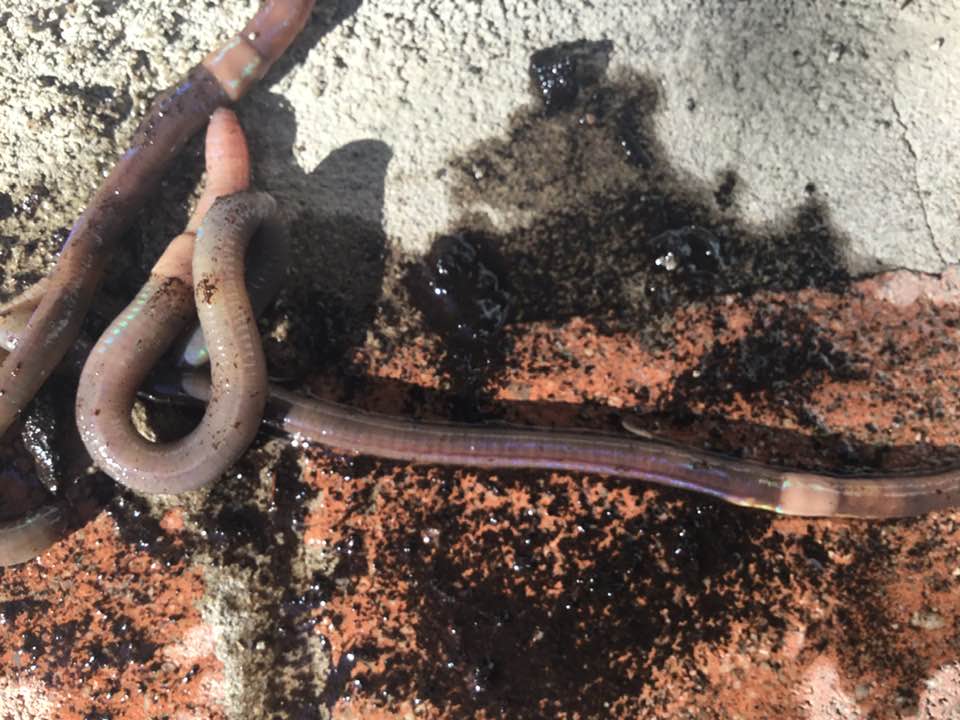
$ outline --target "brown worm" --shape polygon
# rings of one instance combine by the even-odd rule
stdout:
[[[593,473],[631,478],[712,495],[731,503],[790,515],[875,518],[908,516],[952,506],[960,499],[960,471],[849,478],[788,470],[640,439],[589,432],[419,422],[373,414],[300,396],[272,387],[266,407],[266,420],[298,439],[356,454],[367,454],[409,462],[494,468],[533,468]],[[206,319],[213,343],[229,358],[255,358],[248,366],[238,363],[236,381],[255,375],[255,401],[237,409],[238,437],[252,437],[260,418],[260,362],[251,309],[229,293],[223,296],[235,313],[213,313]],[[195,475],[191,486],[214,479],[246,446],[239,439],[226,453],[218,447],[193,447],[183,451],[191,466],[202,455],[216,463],[216,472]],[[246,193],[218,201],[205,224],[218,229],[231,212],[239,212],[263,197]],[[138,486],[149,491],[173,489],[164,475],[169,467],[180,463],[166,451],[159,461],[137,480]],[[145,313],[129,319],[140,326],[145,342],[163,332],[153,325],[169,323],[171,309],[160,305],[155,316]],[[181,381],[184,391],[195,397],[212,400],[209,381],[189,373]],[[243,337],[220,333],[208,321],[226,324],[228,319],[249,329]],[[198,300],[205,302],[219,292],[198,274]],[[223,383],[222,356],[215,355],[213,387]],[[241,260],[234,257],[228,271],[237,274],[232,288],[240,288]],[[131,365],[110,365],[110,377],[122,379]],[[225,232],[223,239],[230,242],[241,240],[250,232]],[[112,429],[91,431],[93,439],[110,436]],[[252,222],[253,212],[233,219],[241,225]],[[141,461],[133,456],[131,465],[139,469]],[[131,381],[127,394],[134,392],[137,382]],[[119,441],[125,445],[131,437],[124,434]],[[128,482],[124,471],[116,476]],[[266,201],[261,215],[269,212]],[[122,410],[129,405],[113,403]]]
[[[250,179],[250,157],[244,133],[235,114],[226,110],[218,110],[212,118],[206,138],[205,158],[207,173],[204,190],[185,231],[194,234],[216,198],[247,190]],[[246,287],[255,315],[259,316],[275,295],[285,275],[289,257],[286,233],[274,232],[263,242],[258,243],[248,252]],[[208,362],[207,343],[201,327],[197,327],[185,341],[180,352],[179,363],[194,367]],[[193,250],[183,247],[183,253],[174,261],[171,248],[164,255],[165,261],[185,269],[179,276],[188,288],[193,285],[189,266]]]
[[[273,201],[263,194],[240,193],[215,202],[198,230],[198,242],[193,254],[194,295],[211,353],[213,379],[208,383],[189,373],[181,381],[186,392],[209,400],[204,420],[188,437],[168,445],[151,444],[136,434],[129,421],[129,407],[146,374],[187,322],[193,311],[184,258],[189,255],[189,233],[177,238],[141,294],[98,343],[85,367],[76,407],[83,437],[97,464],[122,482],[145,492],[175,492],[200,487],[218,477],[245,449],[256,433],[265,409],[268,421],[296,437],[335,449],[411,462],[492,468],[528,468],[593,473],[630,478],[707,494],[736,504],[790,515],[875,518],[908,516],[948,507],[960,501],[960,470],[884,476],[842,477],[783,469],[646,440],[587,432],[417,422],[367,413],[294,395],[278,388],[268,389],[253,313],[243,286],[243,249],[252,232],[273,213]],[[277,35],[249,35],[207,60],[226,92],[240,92],[260,71],[259,62],[283,44]],[[276,3],[266,15],[288,13],[295,3]],[[47,304],[47,295],[61,291],[53,277],[37,313]],[[35,531],[34,545],[48,538]]]
[[[583,472],[630,478],[707,494],[734,504],[799,516],[881,518],[915,515],[953,505],[960,501],[960,470],[867,477],[845,477],[784,469],[643,439],[589,432],[418,422],[368,413],[299,396],[277,388],[270,388],[268,398],[262,366],[263,360],[252,309],[237,296],[243,295],[241,245],[250,232],[223,232],[220,252],[233,258],[225,276],[219,276],[213,286],[194,268],[195,288],[202,324],[210,339],[213,361],[212,384],[189,372],[181,378],[182,389],[188,394],[209,401],[207,416],[221,401],[224,361],[234,359],[232,385],[248,382],[256,398],[243,409],[233,405],[236,435],[220,427],[235,444],[176,446],[177,454],[147,443],[132,430],[128,413],[135,391],[174,333],[166,326],[171,316],[187,311],[161,296],[157,314],[137,314],[129,319],[136,327],[138,352],[105,353],[102,375],[113,379],[109,387],[123,386],[124,399],[106,402],[122,416],[113,424],[88,423],[91,405],[78,399],[78,417],[82,417],[81,404],[87,404],[87,419],[80,422],[91,454],[96,457],[96,444],[124,448],[124,463],[103,452],[97,462],[109,475],[138,489],[153,492],[198,487],[215,479],[247,447],[239,438],[253,438],[265,407],[268,422],[296,438],[355,454],[365,454],[408,462],[491,468],[524,468]],[[220,207],[242,211],[259,196],[246,193],[219,200],[202,226],[220,227],[227,214],[216,214]],[[175,485],[165,478],[166,469],[182,463],[211,470]],[[232,294],[223,296],[224,308],[217,313],[204,307],[229,279]],[[153,447],[150,464],[139,455]],[[245,330],[241,334],[227,329],[228,322]],[[81,395],[94,384],[81,381]],[[626,429],[641,434],[626,422]],[[215,423],[204,431],[214,433]]]
[[[18,517],[0,521],[0,568],[25,562],[31,560],[72,531],[81,527],[101,512],[104,500],[110,495],[103,476],[90,475],[85,471],[90,460],[83,454],[70,459],[64,469],[67,480],[58,478],[58,495]]]
[[[890,518],[916,515],[953,506],[960,502],[960,470],[953,468],[938,472],[850,477],[785,469],[641,438],[584,431],[421,422],[365,412],[336,404],[308,398],[271,386],[265,409],[266,422],[299,440],[338,450],[417,463],[493,468],[527,468],[592,473],[630,478],[706,494],[734,504],[763,509],[781,514],[814,517]],[[210,395],[210,381],[196,372],[181,375],[181,389],[188,395],[206,401]],[[641,434],[627,422],[624,427]]]
[[[629,478],[709,495],[733,504],[789,515],[814,517],[889,518],[913,516],[960,504],[960,468],[937,472],[866,476],[844,476],[780,468],[653,440],[589,431],[423,422],[360,411],[333,403],[305,397],[271,386],[265,413],[266,422],[297,440],[357,455],[367,455],[429,465],[445,465],[501,469],[520,468],[579,472]],[[204,400],[209,394],[209,381],[196,373],[185,373],[180,380],[183,393]]]
[[[95,345],[81,375],[76,404],[79,432],[95,464],[113,478],[140,492],[175,493],[201,488],[217,478],[248,448],[259,428],[267,393],[266,369],[259,334],[243,280],[244,254],[248,240],[275,210],[275,203],[267,194],[239,193],[215,201],[197,231],[192,257],[193,289],[182,279],[190,274],[174,262],[159,262],[138,296]],[[201,423],[187,436],[168,444],[152,443],[142,437],[131,423],[130,412],[139,388],[152,368],[184,329],[195,309],[208,342],[213,390]],[[188,245],[183,234],[171,244],[171,255],[180,255]]]
[[[0,434],[4,433],[75,343],[83,321],[114,245],[153,191],[166,168],[189,138],[205,124],[213,110],[241,98],[284,52],[308,20],[316,0],[267,0],[242,31],[190,71],[178,85],[158,97],[135,133],[131,145],[91,199],[86,210],[74,224],[52,274],[24,297],[14,324],[30,318],[11,346],[11,351],[0,368]],[[31,558],[61,536],[68,507],[58,500],[16,520],[0,523],[0,567]]]
[[[5,432],[74,343],[115,243],[153,192],[167,166],[189,138],[205,124],[213,111],[242,97],[256,80],[263,76],[305,25],[316,0],[268,0],[243,30],[189,72],[180,83],[157,99],[135,134],[130,146],[94,195],[84,213],[75,221],[41,299],[18,343],[0,368],[0,434]]]
[[[176,267],[185,268],[185,287],[190,288],[190,264],[193,252],[192,235],[216,197],[245,189],[249,184],[250,169],[249,156],[244,135],[235,114],[228,109],[218,109],[211,118],[206,140],[206,157],[207,173],[202,194],[187,227],[187,232],[165,252],[158,264],[158,270],[170,274]],[[62,498],[56,498],[19,518],[0,523],[0,567],[29,561],[62,537],[68,529],[67,516],[76,514],[70,502]],[[0,308],[0,344],[9,350],[16,346],[24,331],[27,320],[50,287],[50,280],[43,280]],[[70,372],[79,374],[90,353],[89,341],[79,339],[64,362]],[[192,300],[186,321],[193,318]]]
[[[199,488],[219,476],[250,444],[258,429],[266,394],[266,371],[254,317],[243,280],[244,256],[248,239],[275,209],[275,203],[266,195],[242,192],[249,186],[249,155],[242,129],[232,111],[218,110],[211,120],[206,143],[207,176],[204,190],[184,233],[173,240],[152,269],[150,277],[131,304],[113,322],[93,348],[81,374],[76,402],[76,415],[81,436],[94,463],[113,478],[139,491],[173,493]],[[164,445],[148,442],[134,428],[129,414],[143,380],[196,314],[209,342],[214,392],[200,425],[183,439]]]

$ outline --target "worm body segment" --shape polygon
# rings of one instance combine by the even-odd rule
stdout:
[[[65,503],[52,502],[14,520],[0,523],[0,567],[18,564],[29,561],[45,550],[62,537],[67,528]]]
[[[912,516],[960,505],[960,468],[951,468],[941,471],[868,476],[841,476],[780,468],[653,440],[584,430],[561,430],[475,424],[424,422],[367,412],[271,387],[264,418],[271,426],[297,439],[338,451],[428,465],[446,465],[498,469],[523,468],[599,474],[633,479],[704,494],[733,504],[789,515],[812,517],[891,518]],[[209,397],[209,382],[195,371],[181,375],[181,391],[200,400]]]
[[[409,462],[489,468],[523,468],[593,473],[634,479],[706,494],[737,505],[758,508],[786,515],[820,517],[891,518],[917,515],[960,504],[960,470],[953,468],[942,472],[848,477],[789,470],[654,441],[593,432],[458,424],[424,423],[363,412],[307,398],[274,387],[267,415],[284,431],[296,437],[339,450]]]
[[[0,434],[4,433],[54,369],[76,339],[113,247],[143,206],[169,164],[190,137],[202,127],[214,110],[240,98],[285,50],[308,19],[316,0],[268,0],[243,30],[244,42],[230,42],[188,73],[184,80],[157,100],[137,130],[131,144],[73,226],[56,265],[49,278],[49,286],[18,343],[0,368]],[[249,74],[250,52],[259,60]]]
[[[267,394],[266,368],[256,324],[243,281],[244,253],[249,238],[275,209],[275,202],[266,194],[240,193],[216,200],[198,229],[192,259],[193,289],[182,282],[183,268],[172,265],[173,277],[158,272],[158,266],[134,302],[108,329],[95,346],[81,376],[77,400],[77,418],[81,436],[95,464],[113,478],[138,491],[153,493],[176,493],[201,488],[219,477],[247,448],[257,434]],[[208,342],[211,364],[212,392],[202,421],[190,434],[169,444],[152,443],[139,435],[129,416],[137,391],[152,368],[185,327],[195,309]],[[184,234],[173,242],[187,244],[190,236]]]

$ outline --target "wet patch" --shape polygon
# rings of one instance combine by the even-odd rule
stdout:
[[[550,115],[573,109],[577,102],[581,89],[597,84],[606,73],[613,47],[613,42],[579,40],[545,48],[532,54],[529,69],[532,83],[542,102],[545,114]]]
[[[759,563],[765,552],[779,547],[783,539],[769,535],[771,517],[698,502],[683,508],[651,501],[644,489],[619,483],[540,478],[524,473],[499,476],[435,472],[420,475],[380,468],[373,476],[358,478],[329,504],[344,510],[318,522],[330,522],[339,537],[354,539],[353,573],[321,616],[335,648],[355,656],[357,664],[343,702],[355,693],[367,697],[413,699],[443,716],[554,716],[581,713],[591,716],[613,712],[626,698],[643,697],[642,707],[649,711],[668,703],[669,692],[648,696],[648,679],[667,663],[681,663],[696,677],[696,650],[705,644],[727,641],[736,625],[745,621],[764,628],[784,626],[777,607],[788,599],[792,572],[788,563]],[[370,631],[347,645],[345,635],[359,624]],[[365,572],[370,563],[378,568],[375,576]],[[378,513],[389,513],[390,520],[373,519]]]
[[[12,197],[7,192],[0,192],[0,220],[4,220],[10,217],[14,214],[15,210]]]
[[[715,412],[730,406],[740,397],[755,407],[762,406],[782,412],[790,411],[800,425],[816,427],[818,423],[805,411],[812,394],[826,378],[841,381],[869,378],[867,357],[851,357],[849,353],[836,349],[832,340],[808,314],[785,304],[772,303],[762,307],[754,316],[743,337],[729,342],[717,341],[700,359],[697,366],[679,375],[674,382],[671,398],[662,404],[663,411],[679,416],[692,407],[708,408]]]
[[[90,545],[79,551],[76,536],[57,547],[46,559],[56,561],[57,573],[48,580],[46,568],[34,564],[18,569],[0,570],[3,587],[0,615],[3,640],[0,650],[8,675],[18,683],[41,682],[50,696],[58,698],[58,711],[66,716],[89,717],[121,716],[131,706],[147,704],[160,714],[197,709],[209,703],[205,688],[216,673],[215,660],[202,650],[184,665],[172,650],[188,629],[197,627],[198,574],[179,563],[170,564],[157,573],[157,558],[114,540],[111,520],[103,515],[82,530]]]
[[[789,664],[796,678],[819,651],[836,650],[850,691],[864,672],[881,679],[866,706],[889,707],[896,694],[914,698],[937,653],[908,659],[891,610],[881,599],[891,580],[882,525],[844,525],[839,545],[825,523],[781,531],[773,516],[619,482],[519,472],[480,475],[375,464],[369,473],[325,494],[328,502],[314,516],[341,554],[335,594],[319,613],[341,674],[353,667],[339,702],[397,713],[419,707],[428,716],[546,716],[637,712],[672,717],[681,696],[697,697],[724,675],[702,667],[702,657],[739,646],[748,664],[784,651],[797,627],[810,626],[809,649]],[[533,328],[558,327],[574,318],[603,335],[629,335],[682,368],[647,410],[652,427],[682,441],[752,456],[820,468],[888,467],[892,443],[873,428],[851,437],[828,432],[825,421],[810,409],[826,385],[870,382],[873,345],[858,346],[859,334],[849,324],[859,301],[844,263],[847,241],[830,223],[830,212],[810,181],[796,187],[796,205],[770,226],[749,225],[738,218],[738,194],[747,190],[732,169],[705,183],[672,166],[653,128],[659,100],[655,80],[630,74],[578,73],[583,53],[607,52],[588,42],[550,47],[530,62],[535,104],[514,114],[508,136],[489,140],[451,163],[462,218],[406,276],[391,317],[403,317],[410,298],[439,344],[425,346],[426,357],[441,354],[442,391],[473,387],[473,398],[496,394],[513,370],[553,388],[549,361],[514,357],[513,340]],[[617,426],[608,409],[585,400],[580,410],[554,411],[558,403],[529,403],[505,413],[514,419],[566,418],[566,424]],[[477,277],[495,265],[496,288],[509,292],[509,322],[485,333],[471,309],[486,298]],[[382,363],[399,347],[421,343],[422,329],[415,320],[399,337],[382,328],[383,314],[376,327]],[[555,354],[568,373],[590,374],[590,361],[563,347]],[[430,392],[406,395],[413,411],[436,407]],[[888,623],[864,656],[856,655],[873,623]],[[459,298],[443,280],[445,265],[457,265]],[[827,619],[804,597],[829,592]],[[929,456],[904,443],[906,467]],[[787,689],[780,686],[782,713],[798,710]],[[787,412],[790,431],[760,424]],[[710,333],[690,338],[704,316],[713,317]],[[887,318],[864,330],[882,338]],[[465,240],[483,248],[485,259],[461,247]],[[462,361],[463,334],[475,362]],[[746,404],[752,419],[730,421]],[[849,551],[849,564],[835,561],[839,547]],[[632,387],[642,407],[651,393]],[[339,470],[320,461],[320,477]],[[417,370],[397,374],[414,382]],[[675,324],[687,312],[690,326]]]
[[[651,326],[661,314],[677,306],[724,294],[820,287],[842,290],[849,282],[843,259],[846,240],[830,226],[828,209],[807,196],[803,187],[797,187],[797,207],[773,227],[752,227],[739,220],[736,214],[737,177],[731,172],[722,173],[715,184],[703,183],[674,168],[656,138],[653,119],[659,101],[654,81],[640,77],[623,77],[581,88],[570,108],[549,114],[536,108],[515,113],[508,138],[488,141],[452,164],[459,174],[456,196],[465,209],[479,208],[464,215],[462,232],[485,232],[509,269],[507,278],[516,295],[518,321],[559,320],[575,316],[600,319],[624,327]],[[507,231],[494,231],[491,227],[505,222],[517,226]]]
[[[490,398],[486,391],[490,368],[500,368],[511,351],[504,329],[514,313],[515,299],[505,280],[509,275],[502,259],[483,234],[462,232],[438,238],[425,258],[409,267],[405,276],[405,283],[413,303],[422,314],[427,327],[442,338],[444,351],[442,370],[452,381],[451,390],[457,398],[450,406],[450,418],[459,421],[477,421],[485,418],[481,406],[490,407]]]

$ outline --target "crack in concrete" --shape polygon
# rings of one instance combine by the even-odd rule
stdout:
[[[903,119],[897,106],[895,98],[891,98],[891,104],[897,123],[902,131],[901,138],[913,160],[913,176],[916,195],[919,201],[930,242],[940,261],[945,267],[948,263],[938,243],[930,222],[928,210],[921,188],[919,174],[919,158],[909,137],[909,128]]]

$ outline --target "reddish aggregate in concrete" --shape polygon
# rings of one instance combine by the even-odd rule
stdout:
[[[202,623],[196,606],[203,593],[202,572],[179,563],[168,564],[153,556],[148,547],[134,547],[120,540],[113,518],[107,512],[30,564],[1,571],[0,587],[0,716],[7,718],[56,718],[64,720],[95,718],[222,718],[217,706],[222,667],[214,655],[214,640],[210,628]]]
[[[321,600],[310,607],[306,634],[322,637],[333,658],[329,698],[297,717],[321,717],[326,703],[336,718],[457,717],[953,718],[960,703],[957,618],[960,613],[960,527],[955,510],[894,522],[812,521],[735,508],[677,491],[599,477],[533,472],[496,473],[421,467],[307,451],[304,481],[316,492],[298,536],[309,558],[333,552],[337,561]],[[905,304],[890,301],[903,279],[878,278],[855,284],[841,294],[818,290],[724,298],[680,308],[661,321],[675,341],[659,347],[576,318],[563,323],[533,323],[511,328],[511,357],[489,384],[509,421],[615,429],[620,412],[637,407],[636,422],[653,434],[762,459],[814,467],[883,468],[937,465],[952,456],[960,433],[956,352],[960,308],[934,290]],[[150,547],[127,544],[107,514],[27,567],[2,572],[0,708],[13,718],[24,704],[52,709],[29,717],[220,718],[222,669],[215,656],[213,629],[202,623],[196,606],[204,591],[203,571]],[[372,383],[353,399],[362,406],[400,414],[409,401],[402,393],[376,393],[379,379],[407,387],[443,390],[430,339],[359,353]],[[191,520],[182,508],[157,519],[174,544]],[[332,379],[316,379],[316,392],[336,395]]]
[[[730,508],[689,495],[608,479],[540,473],[478,473],[376,464],[342,482],[328,462],[319,461],[312,481],[321,493],[308,520],[308,547],[338,547],[344,572],[338,590],[317,616],[336,657],[353,658],[353,680],[336,706],[335,717],[689,717],[741,718],[952,717],[957,710],[958,524],[954,510],[898,522],[810,521]],[[842,295],[816,290],[721,300],[677,310],[667,321],[677,341],[669,348],[651,349],[626,334],[602,334],[584,320],[517,328],[513,358],[498,380],[498,400],[522,402],[511,420],[577,424],[564,409],[587,406],[579,419],[608,427],[607,408],[638,407],[640,421],[664,437],[807,467],[909,467],[938,465],[958,443],[956,347],[960,312],[941,295],[891,303],[890,287],[917,282],[901,275],[861,282]],[[417,385],[437,385],[421,347],[404,347],[396,356],[367,358],[372,373]],[[744,355],[772,338],[784,348],[749,373]],[[693,417],[682,423],[674,419],[679,386]],[[727,388],[710,363],[730,372]],[[804,363],[794,367],[789,356],[800,353]],[[541,400],[561,408],[553,417]],[[716,385],[695,391],[698,379]]]

